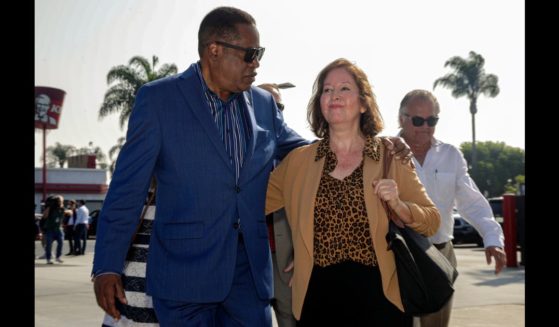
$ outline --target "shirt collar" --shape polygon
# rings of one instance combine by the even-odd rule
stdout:
[[[212,99],[216,99],[222,101],[220,102],[229,103],[238,98],[242,92],[236,93],[232,93],[229,98],[225,101],[221,100],[221,98],[214,92],[208,87],[204,79],[202,72],[201,62],[199,60],[194,67],[195,70],[199,79],[203,90],[206,95],[207,96]]]
[[[364,156],[367,156],[372,159],[376,161],[380,161],[380,142],[381,144],[380,138],[372,136],[366,136],[366,143],[363,152]],[[329,146],[329,137],[327,134],[323,139],[319,141],[319,144],[317,148],[317,152],[315,157],[315,161],[317,161],[329,154],[333,154]]]

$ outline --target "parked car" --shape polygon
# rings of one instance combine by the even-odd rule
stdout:
[[[499,222],[502,228],[504,223],[503,214],[503,197],[492,197],[494,198],[489,198],[488,201],[492,209],[493,213],[494,216],[497,222]]]
[[[88,223],[89,225],[87,236],[88,234],[88,238],[96,236],[97,222],[100,211],[100,210],[97,209],[90,212]]]
[[[452,239],[453,244],[470,243],[474,243],[479,246],[483,247],[483,239],[474,227],[470,224],[462,217],[458,213],[453,214],[454,220],[453,241]]]

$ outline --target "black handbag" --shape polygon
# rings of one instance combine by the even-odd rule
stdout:
[[[401,297],[405,313],[416,316],[420,316],[438,311],[448,302],[454,292],[453,284],[458,275],[457,271],[440,251],[432,245],[427,238],[408,227],[401,228],[396,225],[391,218],[394,213],[385,201],[381,201],[386,212],[389,222],[388,232],[386,238],[388,245],[388,250],[392,250],[394,255]],[[389,150],[385,148],[383,164],[383,178],[387,178],[387,176],[391,161]]]

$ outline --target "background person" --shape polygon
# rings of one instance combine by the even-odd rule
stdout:
[[[270,247],[272,255],[273,271],[274,297],[272,303],[278,325],[278,327],[295,327],[296,322],[292,312],[291,290],[290,283],[293,273],[293,246],[291,238],[291,232],[285,215],[285,211],[283,209],[266,216],[270,242]],[[284,106],[278,84],[266,83],[257,86],[272,94],[279,110],[283,112]],[[275,163],[275,166],[279,163]]]
[[[76,255],[84,255],[85,253],[87,242],[87,236],[89,225],[89,210],[86,205],[86,201],[82,199],[77,201],[78,208],[76,211],[76,218],[74,226],[74,244],[75,248],[74,253]]]
[[[454,220],[452,212],[455,205],[460,214],[473,225],[483,238],[487,263],[490,264],[492,256],[495,261],[495,274],[499,273],[506,264],[506,256],[503,249],[504,243],[504,236],[501,227],[494,218],[492,210],[489,204],[469,175],[466,161],[459,149],[450,144],[444,143],[434,137],[435,127],[439,119],[440,108],[437,100],[431,92],[424,90],[414,90],[407,93],[400,103],[399,116],[399,122],[401,129],[399,135],[403,137],[414,153],[414,162],[417,173],[427,192],[439,210],[441,217],[441,225],[436,234],[429,238],[434,244],[447,258],[455,268],[457,264],[452,244]],[[448,326],[452,305],[452,297],[447,304],[438,312],[421,317],[421,326],[427,327]]]
[[[318,142],[292,151],[272,173],[267,192],[266,212],[274,212],[284,206],[292,232],[294,249],[293,310],[298,326],[412,326],[412,317],[403,312],[393,253],[387,249],[386,236],[388,229],[388,219],[380,201],[386,201],[396,214],[397,224],[405,224],[423,234],[432,236],[439,226],[440,216],[418,179],[411,164],[391,164],[389,179],[379,179],[382,175],[382,158],[384,146],[376,135],[383,129],[383,122],[370,85],[364,72],[346,59],[337,59],[325,67],[319,74],[314,84],[312,96],[308,108],[309,123],[316,136],[323,139]]]
[[[68,205],[68,210],[65,212],[63,224],[65,237],[68,241],[69,247],[69,252],[65,255],[72,255],[75,253],[74,230],[74,225],[77,217],[76,208],[77,204],[75,200],[69,200]]]
[[[47,217],[44,224],[44,229],[46,238],[45,255],[47,264],[53,264],[51,258],[52,256],[51,251],[53,242],[57,241],[56,254],[56,261],[60,263],[64,262],[61,259],[63,243],[63,233],[61,227],[64,214],[63,197],[60,195],[56,195],[46,201],[46,208],[42,216]]]

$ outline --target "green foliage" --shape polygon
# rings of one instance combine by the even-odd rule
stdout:
[[[63,145],[56,141],[55,146],[51,146],[47,147],[46,151],[47,155],[47,166],[53,168],[58,164],[60,168],[63,168],[69,157],[75,154],[76,150],[75,146],[69,145]]]
[[[177,68],[175,64],[163,64],[160,69],[156,70],[155,68],[159,61],[157,56],[152,56],[151,64],[146,58],[139,56],[133,56],[127,65],[119,65],[111,68],[107,75],[107,84],[111,87],[105,92],[104,100],[99,111],[99,119],[103,118],[113,113],[119,113],[119,118],[120,128],[122,129],[128,120],[132,110],[137,92],[141,86],[149,82],[177,73]]]
[[[125,137],[121,137],[117,140],[117,144],[112,147],[109,151],[109,158],[111,161],[110,167],[109,167],[111,175],[111,177],[114,172],[117,158],[120,151],[124,145],[125,141],[126,141]]]
[[[503,142],[498,142],[486,141],[477,143],[477,152],[478,164],[474,171],[470,170],[471,175],[482,193],[487,194],[488,197],[500,196],[504,193],[509,192],[516,193],[519,185],[525,181],[525,151],[519,148],[508,146]],[[470,163],[472,155],[472,142],[465,142],[460,145],[461,152],[462,151],[467,162]]]
[[[470,100],[470,112],[472,116],[472,140],[473,144],[472,151],[472,162],[473,170],[477,170],[477,156],[475,130],[475,115],[477,112],[477,99],[482,94],[491,97],[496,97],[500,91],[498,84],[498,76],[485,73],[484,65],[485,61],[482,55],[470,50],[468,58],[464,58],[457,56],[452,57],[446,61],[444,66],[452,68],[452,72],[436,80],[433,85],[433,90],[439,85],[442,87],[450,89],[453,97],[458,98],[465,96]]]

